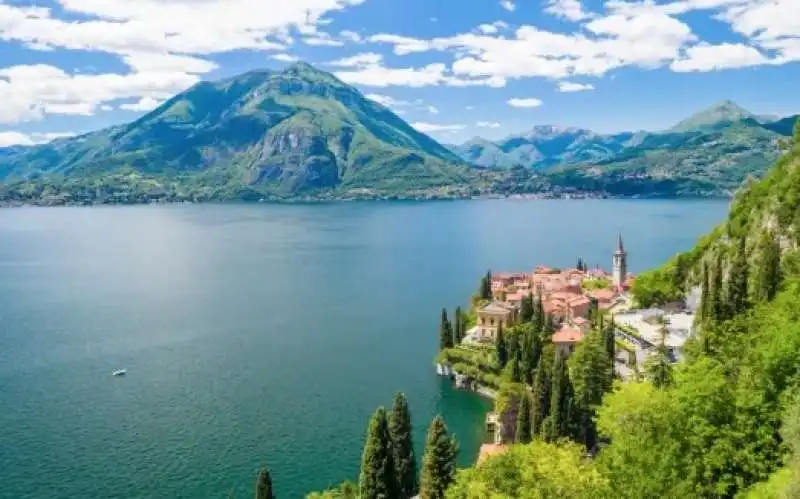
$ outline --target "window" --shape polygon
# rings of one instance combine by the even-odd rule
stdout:
[[[492,325],[493,326],[495,322],[494,318],[491,318],[490,321],[490,325]]]

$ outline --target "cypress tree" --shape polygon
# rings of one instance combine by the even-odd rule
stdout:
[[[645,367],[649,378],[657,388],[665,388],[671,385],[673,377],[672,374],[672,365],[669,356],[668,349],[665,344],[667,331],[665,327],[661,333],[661,342],[657,347],[655,352],[649,359]]]
[[[550,412],[545,427],[545,440],[552,442],[566,435],[568,414],[567,408],[571,402],[568,398],[568,374],[565,362],[561,355],[557,355],[553,370],[551,390]]]
[[[611,322],[603,329],[604,335],[604,339],[606,352],[613,366],[614,361],[616,353],[616,344],[615,333],[616,327],[612,315]]]
[[[453,332],[453,341],[454,345],[460,344],[463,339],[463,329],[464,331],[463,322],[463,318],[460,306],[455,309]]]
[[[540,435],[542,431],[542,426],[549,413],[549,404],[550,400],[549,385],[549,381],[544,366],[544,362],[541,358],[537,365],[532,387],[531,420],[531,431],[532,435]]]
[[[398,482],[395,472],[393,453],[386,412],[383,407],[379,407],[370,420],[365,446],[363,451],[359,481],[360,498],[365,499],[400,499],[398,491]]]
[[[723,269],[721,257],[718,257],[713,268],[710,285],[711,300],[709,304],[709,313],[713,321],[723,321],[726,317],[726,308],[723,284]]]
[[[524,323],[531,322],[533,318],[534,314],[534,310],[533,295],[528,295],[523,298],[521,302],[520,315],[520,322]]]
[[[413,497],[417,492],[416,463],[412,439],[412,428],[411,415],[405,394],[397,393],[394,398],[392,410],[388,421],[393,453],[393,457],[398,486],[399,497],[405,499]]]
[[[748,268],[745,244],[745,240],[742,236],[739,240],[736,254],[729,274],[727,298],[730,309],[731,315],[736,315],[745,311],[748,306]]]
[[[511,380],[516,383],[522,382],[522,372],[520,362],[517,358],[512,358],[510,361],[510,366]]]
[[[446,426],[441,416],[436,416],[430,425],[427,436],[420,481],[420,499],[444,499],[446,491],[453,481],[455,476],[458,447],[454,438],[449,436]]]
[[[613,366],[609,359],[604,336],[601,331],[592,331],[578,346],[575,352],[569,360],[570,372],[575,395],[572,415],[574,416],[571,422],[576,440],[583,442],[589,450],[594,446],[596,439],[596,430],[593,417],[597,408],[601,404],[603,395],[610,390],[613,378]]]
[[[440,330],[440,341],[439,345],[441,350],[453,347],[453,333],[452,326],[448,318],[446,309],[443,308],[441,313]]]
[[[523,444],[528,443],[532,440],[532,417],[531,396],[526,389],[524,390],[519,403],[516,426],[516,441]]]
[[[778,241],[774,235],[769,232],[765,232],[762,236],[760,242],[760,253],[759,264],[756,270],[756,298],[761,301],[769,301],[773,299],[777,292],[781,281],[781,250]]]
[[[274,494],[272,488],[272,482],[270,474],[266,468],[262,468],[259,472],[257,479],[255,499],[274,499]]]
[[[536,333],[540,333],[544,330],[545,324],[545,315],[544,308],[541,296],[538,296],[535,303],[533,320],[534,330]]]
[[[707,262],[703,261],[702,267],[701,286],[701,293],[699,310],[698,314],[701,321],[709,320],[710,316],[710,312],[711,308],[710,303],[713,298],[710,289],[710,282],[709,267]]]
[[[486,275],[481,282],[480,297],[485,300],[490,300],[492,297],[492,278],[491,271],[488,271]]]
[[[496,342],[496,348],[498,364],[501,369],[505,368],[506,364],[508,363],[509,357],[508,347],[505,339],[502,326],[498,325],[497,331]]]

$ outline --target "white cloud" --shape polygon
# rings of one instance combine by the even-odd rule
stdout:
[[[540,99],[534,98],[512,98],[507,101],[508,104],[513,107],[524,108],[533,108],[540,107],[543,103]]]
[[[507,23],[501,21],[497,21],[489,24],[482,24],[478,26],[477,30],[484,34],[495,34],[502,29],[506,29],[509,27]]]
[[[313,46],[321,46],[340,47],[346,45],[343,41],[332,38],[329,34],[322,32],[316,32],[314,36],[307,37],[302,39],[305,44]]]
[[[545,11],[558,17],[566,19],[570,21],[581,21],[592,17],[593,15],[585,11],[584,10],[580,0],[550,0]]]
[[[450,132],[462,130],[466,128],[466,125],[460,124],[435,124],[423,122],[415,122],[411,124],[414,128],[423,133],[438,132]]]
[[[69,74],[56,67],[44,65],[23,65],[0,69],[0,103],[0,123],[12,123],[22,121],[38,120],[49,114],[78,115],[93,115],[100,105],[116,100],[136,98],[166,99],[200,81],[197,76],[179,72],[159,71],[137,72],[124,75],[116,74]]]
[[[493,122],[480,121],[476,123],[476,126],[482,128],[490,128],[495,129],[493,128],[498,128],[502,125],[500,123],[494,122]]]
[[[348,70],[336,72],[336,76],[346,83],[377,87],[399,86],[418,87],[441,85],[460,86],[486,86],[501,87],[505,85],[505,80],[500,78],[487,78],[465,79],[449,74],[446,65],[442,63],[435,63],[419,68],[390,68],[383,65],[383,55],[371,52],[359,54],[327,63],[336,67],[348,68]]]
[[[329,62],[328,64],[332,66],[349,68],[353,68],[373,66],[381,63],[383,59],[383,55],[369,51],[368,53],[363,53]]]
[[[306,43],[331,45],[343,43],[315,29],[326,23],[323,15],[359,4],[364,0],[236,0],[56,0],[58,11],[40,7],[25,7],[0,2],[0,41],[21,43],[34,50],[64,49],[106,53],[119,57],[132,71],[126,74],[67,74],[61,69],[43,65],[19,66],[2,69],[4,81],[0,81],[0,122],[41,119],[45,114],[92,114],[101,103],[120,98],[144,98],[161,99],[186,88],[218,66],[202,56],[243,49],[271,51],[283,50],[292,40],[287,31],[292,27],[304,34]],[[54,81],[35,79],[27,90],[21,82],[34,72],[56,77]],[[64,18],[56,17],[55,13],[62,11]],[[17,99],[8,106],[9,98]]]
[[[716,45],[701,44],[687,49],[685,58],[674,61],[671,65],[672,70],[678,72],[707,71],[738,68],[764,64],[769,62],[757,49],[746,45],[725,43]]]
[[[279,53],[270,56],[272,59],[284,62],[294,62],[298,60],[298,58],[297,57],[290,54],[283,53]]]
[[[113,111],[114,107],[110,105],[105,104],[100,106],[99,105],[99,109],[104,112]]]
[[[339,33],[339,35],[341,38],[351,42],[360,43],[362,39],[361,35],[356,32],[347,30],[344,30]]]
[[[6,131],[4,132],[0,132],[0,147],[7,147],[17,145],[29,146],[46,143],[60,138],[64,138],[74,136],[76,133],[68,132],[63,132],[45,133],[35,132],[30,134],[14,131]]]
[[[439,114],[439,109],[432,105],[428,105],[427,107],[427,111],[431,114]]]
[[[150,97],[144,97],[133,103],[123,104],[119,106],[120,109],[125,110],[138,112],[145,111],[151,111],[155,109],[162,104],[163,101],[156,100]]]
[[[510,12],[513,12],[516,8],[516,7],[515,3],[511,0],[501,0],[500,2],[500,6],[504,9]]]
[[[466,106],[465,109],[468,110],[474,110],[474,106]]]
[[[592,90],[595,88],[592,84],[584,84],[566,81],[559,81],[558,84],[558,91],[563,93],[578,92]]]

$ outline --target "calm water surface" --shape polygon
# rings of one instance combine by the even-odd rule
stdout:
[[[608,267],[618,231],[624,233],[631,271],[641,271],[690,246],[726,214],[726,201],[500,201],[429,203],[352,203],[298,206],[190,206],[0,210],[0,498],[222,498],[235,488],[238,497],[250,497],[259,464],[269,464],[281,498],[294,498],[357,475],[365,425],[377,405],[390,404],[394,391],[406,391],[412,407],[418,448],[433,414],[442,413],[462,444],[462,465],[473,460],[482,437],[481,422],[489,403],[471,394],[454,391],[433,373],[440,308],[465,304],[486,268],[527,270],[538,263],[560,266],[573,265],[577,257]],[[129,376],[115,379],[110,372],[125,367]]]

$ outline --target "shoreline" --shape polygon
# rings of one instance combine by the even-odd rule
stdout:
[[[418,197],[386,196],[356,198],[305,198],[283,199],[239,200],[234,199],[193,201],[183,200],[153,200],[146,202],[129,203],[125,202],[64,202],[49,200],[40,200],[40,202],[20,201],[0,201],[0,209],[27,208],[106,207],[163,205],[167,206],[180,205],[257,205],[261,204],[278,205],[316,205],[336,203],[371,202],[411,202],[415,203],[432,202],[500,200],[523,201],[546,200],[562,200],[566,201],[581,200],[665,200],[686,201],[709,200],[730,201],[732,196],[715,195],[701,196],[661,196],[657,195],[649,196],[618,196],[592,193],[580,194],[529,194],[489,195],[454,197],[422,196]]]

